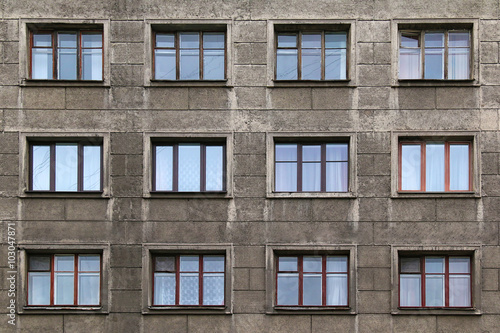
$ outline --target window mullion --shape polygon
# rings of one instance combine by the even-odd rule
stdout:
[[[326,293],[327,289],[327,285],[326,281],[327,277],[326,270],[327,265],[326,260],[326,255],[323,255],[322,258],[322,289],[322,305],[325,306],[327,305],[326,301],[327,297]]]
[[[302,166],[303,168],[302,161],[302,144],[297,144],[297,192],[302,192],[302,183],[303,179],[302,178]]]
[[[84,149],[83,145],[79,143],[77,147],[77,175],[78,178],[77,183],[77,190],[80,192],[84,190],[83,182],[84,174],[83,170],[84,164]]]
[[[444,276],[445,288],[445,307],[449,307],[449,265],[449,256],[446,256],[445,259],[445,272]]]
[[[206,189],[206,148],[207,148],[206,144],[200,144],[200,191],[205,193]]]
[[[52,35],[52,50],[53,64],[52,75],[52,79],[57,79],[57,57],[57,47],[58,49],[57,40],[57,32],[53,31],[51,35]]]
[[[73,304],[76,305],[78,305],[78,269],[79,271],[78,264],[78,255],[73,255],[74,261],[74,300]]]
[[[176,281],[175,288],[175,305],[179,305],[180,301],[180,256],[178,255],[176,256],[175,257],[175,266],[176,264],[175,271],[175,276]]]
[[[203,297],[203,255],[200,255],[198,256],[199,260],[199,273],[198,271],[199,277],[199,281],[198,279],[199,287],[199,305],[203,305],[204,304]]]
[[[445,147],[445,159],[444,163],[445,181],[445,191],[450,191],[450,142],[446,142],[444,143]]]
[[[449,34],[447,30],[444,33],[444,79],[448,79],[448,42]]]
[[[422,256],[420,260],[421,268],[421,305],[422,307],[426,307],[426,301],[425,292],[426,284],[425,265],[425,255],[423,258]]]
[[[199,79],[202,80],[204,79],[203,66],[204,68],[203,57],[203,51],[204,53],[203,46],[203,32],[200,31],[199,34]]]
[[[302,78],[301,63],[302,65],[302,32],[299,32],[298,34],[297,49],[298,52],[296,53],[298,54],[297,61],[297,66],[298,80],[301,80]]]
[[[421,191],[426,191],[426,144],[427,143],[424,142],[420,143],[421,149],[421,187],[420,185]]]
[[[421,79],[425,79],[425,33],[426,32],[422,31],[420,33],[420,41],[421,59],[421,66],[420,77]]]
[[[320,174],[321,172],[320,181],[320,191],[322,192],[326,192],[326,144],[322,143],[324,144],[321,144],[321,156],[320,169],[321,167]]]
[[[320,58],[321,66],[321,80],[325,80],[325,76],[326,68],[325,69],[326,63],[325,54],[326,52],[325,47],[326,49],[325,38],[325,33],[323,30],[321,33],[321,60]]]
[[[298,260],[299,280],[299,287],[298,304],[299,306],[303,306],[303,256],[301,255],[299,257],[298,255]]]
[[[55,187],[56,167],[56,162],[55,164],[56,158],[56,153],[55,144],[50,144],[50,191],[55,191]]]
[[[50,257],[51,259],[51,263],[50,268],[51,266],[50,275],[50,305],[53,306],[54,304],[54,278],[55,278],[54,274],[54,270],[55,266],[54,265],[55,259],[55,255],[51,255]]]
[[[82,31],[77,31],[77,49],[78,47],[76,54],[77,52],[77,79],[80,80],[81,80],[83,76],[82,73],[83,66],[82,59],[82,46],[83,48],[82,41]]]
[[[179,32],[176,32],[174,35],[174,45],[176,52],[176,80],[179,80],[180,78],[180,36]]]
[[[178,144],[173,144],[173,172],[172,187],[172,191],[177,193],[178,189]]]

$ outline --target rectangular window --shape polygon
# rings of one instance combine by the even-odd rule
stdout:
[[[471,265],[471,258],[467,256],[424,256],[420,257],[401,257],[399,264],[399,307],[429,307],[433,308],[464,307],[468,308],[472,306],[472,288]]]
[[[225,32],[205,32],[171,32],[170,33],[158,32],[154,32],[154,78],[157,80],[224,80],[226,69],[226,37]]]
[[[340,306],[345,307],[349,305],[348,296],[349,283],[348,272],[349,263],[347,255],[299,255],[291,256],[278,256],[276,260],[276,306],[298,306],[305,307],[309,306],[322,307],[333,307]]]
[[[305,144],[297,143],[275,143],[275,192],[347,192],[349,183],[348,179],[349,143],[310,143]]]
[[[440,192],[467,191],[472,191],[472,157],[472,147],[471,142],[433,141],[426,141],[422,142],[400,142],[399,147],[399,191]]]
[[[164,144],[157,143],[153,145],[153,191],[184,192],[221,192],[225,191],[225,145],[220,143],[207,144],[203,143],[186,143]]]
[[[347,31],[323,31],[317,32],[301,31],[292,33],[286,32],[276,34],[276,80],[345,80],[347,76]]]
[[[225,257],[222,255],[158,255],[153,258],[153,306],[223,306],[225,303]]]
[[[399,58],[399,79],[424,79],[447,80],[466,80],[471,78],[471,42],[470,31],[466,30],[409,31],[403,29],[400,33]]]
[[[30,144],[30,191],[48,191],[52,192],[56,191],[67,192],[102,192],[102,144],[93,144],[87,142],[62,142],[54,143],[40,142]]]
[[[31,61],[30,72],[31,79],[52,80],[88,80],[101,81],[103,78],[103,35],[102,30],[64,30],[62,31],[39,31],[30,33],[30,57]]]
[[[101,256],[97,254],[55,254],[53,255],[31,255],[28,259],[28,296],[28,306],[100,306],[101,264]]]

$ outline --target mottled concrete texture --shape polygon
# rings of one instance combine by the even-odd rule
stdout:
[[[500,5],[498,0],[422,0],[412,1],[390,0],[201,0],[145,0],[127,1],[105,0],[4,0],[0,8],[0,231],[2,244],[0,254],[0,332],[70,333],[87,332],[151,333],[158,332],[190,333],[195,332],[287,333],[352,332],[498,333],[500,326]],[[25,246],[78,250],[79,243],[87,248],[109,246],[105,295],[106,309],[95,315],[81,310],[50,309],[39,315],[22,308],[25,297],[21,282],[26,279],[26,266],[18,267],[18,326],[7,325],[7,248],[5,235],[8,223],[15,223],[21,253]],[[274,268],[266,249],[270,245],[312,249],[318,246],[338,247],[354,254],[350,312],[312,312],[307,310],[275,314],[272,307],[273,283],[268,272]],[[148,244],[182,247],[196,251],[220,244],[228,245],[230,299],[225,299],[229,310],[211,314],[204,310],[148,312],[151,275],[144,264],[149,259]],[[271,195],[272,137],[308,136],[316,133],[322,137],[343,136],[353,144],[351,194],[341,197],[318,197],[313,194],[284,198]],[[403,314],[397,307],[396,247],[457,250],[474,248],[475,256],[473,279],[473,311],[428,310]],[[293,24],[351,22],[350,82],[274,85],[273,23]],[[221,134],[228,140],[228,195],[151,196],[151,136],[183,137],[196,134],[201,137]],[[28,156],[26,137],[48,134],[52,136],[97,134],[103,137],[105,161],[104,195],[26,193]],[[228,81],[223,83],[188,82],[181,84],[151,82],[151,29],[158,25],[197,23],[208,27],[213,19],[228,25]],[[421,24],[443,24],[451,29],[465,17],[472,26],[473,80],[456,82],[397,82],[397,21],[402,19]],[[35,23],[85,24],[97,22],[104,28],[104,83],[72,82],[34,82],[29,80],[28,25]],[[473,193],[405,196],[397,192],[397,135],[473,138]]]

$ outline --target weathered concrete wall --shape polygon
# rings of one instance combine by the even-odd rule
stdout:
[[[5,243],[8,222],[16,223],[18,244],[47,244],[110,243],[109,282],[109,315],[51,313],[34,316],[27,311],[18,317],[17,332],[271,332],[497,332],[500,326],[500,67],[499,56],[500,28],[499,0],[396,1],[324,0],[311,2],[294,0],[128,1],[54,1],[4,0],[1,7],[0,36],[0,228]],[[143,247],[144,243],[185,244],[233,244],[232,265],[232,315],[175,314],[141,315],[143,286]],[[356,246],[356,314],[332,315],[310,314],[266,314],[266,248],[268,244],[347,245]],[[391,247],[395,245],[420,246],[479,246],[481,278],[473,287],[480,289],[480,315],[392,315],[393,272]],[[267,141],[270,133],[345,133],[356,136],[356,196],[338,199],[296,198],[267,198]],[[231,198],[152,198],[144,197],[145,141],[150,132],[178,133],[230,133],[233,140]],[[352,20],[355,31],[354,73],[350,84],[339,87],[272,87],[268,81],[270,52],[269,20]],[[394,83],[394,45],[391,19],[422,19],[469,18],[477,20],[474,58],[478,63],[474,83],[465,86],[435,85],[402,87]],[[231,83],[227,87],[159,86],[144,85],[149,79],[148,20],[230,19]],[[26,196],[23,191],[24,134],[37,133],[104,133],[109,136],[109,196],[105,198]],[[105,20],[109,25],[108,45],[109,86],[58,84],[47,86],[26,83],[26,45],[22,37],[26,20],[49,19],[60,20]],[[394,197],[394,131],[452,133],[470,131],[476,135],[478,153],[476,195],[415,198]],[[6,245],[0,249],[0,313],[7,313]],[[6,316],[2,315],[0,332],[7,327]]]

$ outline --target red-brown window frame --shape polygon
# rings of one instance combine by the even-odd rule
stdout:
[[[101,141],[97,144],[92,144],[87,140],[79,141],[37,141],[29,143],[29,192],[44,192],[67,193],[76,193],[80,192],[89,193],[101,193],[103,190],[103,182],[104,178],[103,171],[104,164],[103,159],[103,145]],[[78,178],[77,191],[55,191],[56,165],[55,146],[62,143],[67,144],[78,144]],[[33,190],[33,146],[50,146],[50,190]],[[86,146],[100,146],[100,189],[97,191],[83,190],[83,173],[84,159],[83,148]]]
[[[152,258],[153,263],[152,264],[153,269],[152,280],[152,306],[159,307],[220,307],[224,307],[226,303],[226,280],[227,276],[226,271],[226,256],[223,254],[218,254],[155,254]],[[203,258],[206,256],[218,256],[224,258],[224,296],[222,305],[203,305],[203,278],[205,273],[222,273],[220,272],[207,272],[203,271]],[[199,261],[198,271],[184,271],[181,273],[198,273],[198,304],[190,304],[186,305],[180,304],[180,256],[197,256]],[[165,272],[174,273],[176,282],[175,299],[175,304],[169,305],[154,304],[155,286],[155,272]],[[175,257],[175,266],[174,271],[156,271],[156,257]]]
[[[30,31],[30,41],[29,74],[30,79],[32,79],[33,61],[33,54],[32,50],[35,48],[49,49],[51,47],[35,47],[33,39],[35,34],[51,34],[52,62],[52,78],[47,80],[67,81],[66,79],[57,79],[57,70],[58,66],[57,59],[57,51],[58,47],[57,42],[57,33],[77,33],[77,81],[102,81],[104,77],[104,39],[103,30],[91,29],[70,29],[66,30],[62,30],[48,30]],[[83,49],[101,49],[102,58],[101,73],[101,80],[82,80],[82,71],[83,67],[82,54]],[[101,48],[83,48],[82,41],[82,34],[97,34],[101,35],[102,44]]]
[[[350,259],[348,254],[341,253],[339,254],[301,254],[295,255],[289,254],[279,255],[275,256],[275,260],[274,264],[275,270],[275,308],[288,308],[292,307],[315,308],[319,307],[324,308],[345,308],[350,306],[350,271]],[[279,273],[299,273],[298,298],[298,305],[282,305],[278,304],[278,277]],[[341,273],[343,274],[347,274],[347,305],[326,305],[326,293],[327,275],[332,273],[337,274]],[[304,273],[319,274],[322,276],[322,305],[303,305],[303,277]],[[347,260],[347,270],[344,272],[327,272],[327,256],[344,256]],[[322,256],[322,272],[303,272],[303,256],[309,257],[310,256]],[[279,259],[284,257],[297,258],[297,271],[279,271]]]
[[[200,144],[200,190],[193,193],[226,193],[227,171],[227,160],[226,153],[227,155],[226,143],[217,141],[213,142],[187,141],[175,142],[157,142],[152,144],[152,192],[161,193],[192,193],[194,192],[182,191],[178,191],[178,150],[179,144],[189,143]],[[163,190],[156,190],[156,146],[173,146],[173,156],[172,189],[171,191]],[[222,173],[222,191],[206,191],[206,146],[221,146],[222,148],[223,159],[222,164],[223,168]]]
[[[102,278],[102,255],[98,253],[87,253],[75,254],[71,253],[65,254],[61,253],[51,254],[37,254],[35,253],[28,256],[28,273],[26,277],[27,281],[26,284],[27,288],[26,297],[26,304],[31,307],[76,307],[100,307],[102,302],[101,298]],[[100,263],[99,278],[99,305],[92,305],[78,304],[78,288],[79,286],[78,281],[79,273],[97,273],[94,271],[79,271],[78,262],[79,255],[92,255],[99,256]],[[73,273],[74,277],[74,282],[73,286],[74,290],[73,300],[73,304],[64,305],[54,304],[54,297],[55,263],[55,256],[74,256],[74,270],[69,272]],[[50,272],[50,305],[29,305],[29,272]],[[36,270],[32,271],[30,265],[30,257],[50,257],[50,270]],[[59,272],[67,272],[65,271],[56,271]]]
[[[222,81],[227,80],[227,35],[226,31],[218,30],[210,31],[212,30],[191,31],[187,30],[185,31],[174,31],[170,32],[166,31],[153,31],[152,50],[152,60],[153,68],[152,72],[154,80],[169,81]],[[203,33],[220,33],[224,34],[224,75],[223,79],[219,79],[215,80],[204,79],[204,64],[203,57],[204,53],[203,44]],[[195,33],[199,33],[199,69],[200,77],[199,79],[189,80],[180,79],[180,42],[179,33]],[[155,53],[156,49],[175,50],[176,62],[176,80],[159,79],[155,77],[156,70],[155,67]],[[174,34],[174,48],[166,47],[156,47],[156,36],[159,34]]]
[[[426,143],[443,143],[445,146],[445,188],[444,192],[452,192],[460,193],[473,191],[473,162],[472,141],[456,141],[438,140],[434,141],[430,140],[421,140],[419,141],[400,141],[398,147],[398,170],[399,168],[398,177],[398,191],[406,193],[421,192],[429,193],[426,189]],[[469,149],[469,186],[468,190],[450,190],[450,145],[468,145]],[[420,145],[421,149],[420,182],[420,190],[402,190],[402,145]]]
[[[467,308],[473,308],[474,304],[473,294],[473,277],[472,273],[473,263],[473,259],[471,256],[463,255],[417,255],[418,256],[409,255],[407,256],[400,256],[398,264],[399,268],[398,273],[398,307],[405,309],[408,308],[450,308],[454,309]],[[450,275],[470,275],[470,293],[471,305],[462,307],[456,306],[449,306],[449,285]],[[401,306],[401,274],[420,275],[421,277],[420,294],[421,300],[421,306]],[[425,292],[426,285],[425,278],[429,275],[444,275],[445,285],[445,305],[441,307],[437,306],[425,306],[426,301]],[[425,257],[445,257],[445,273],[425,273]],[[469,258],[469,273],[449,273],[449,257],[455,258],[458,257],[465,258]],[[420,260],[420,272],[401,272],[401,262],[402,258],[412,258]]]

